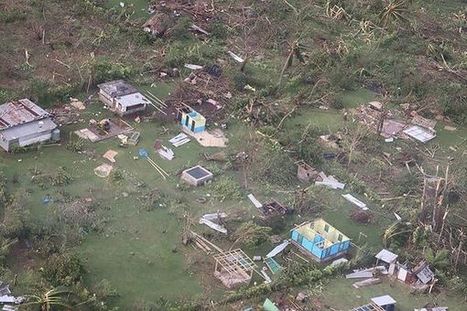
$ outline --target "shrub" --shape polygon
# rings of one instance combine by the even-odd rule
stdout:
[[[99,83],[111,80],[120,79],[127,79],[134,75],[135,71],[133,67],[129,65],[125,65],[120,63],[116,63],[113,61],[101,58],[95,62],[93,66],[94,80],[95,83]]]
[[[45,265],[42,269],[42,274],[44,278],[48,281],[54,286],[69,286],[73,285],[81,280],[85,272],[84,267],[80,259],[75,255],[66,253],[62,254],[55,254],[49,257]]]
[[[242,198],[242,193],[239,184],[232,178],[228,177],[224,177],[212,184],[212,188],[214,192],[214,197],[222,202],[226,200],[238,200]]]

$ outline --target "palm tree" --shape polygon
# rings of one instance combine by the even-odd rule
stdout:
[[[436,269],[440,270],[444,269],[450,265],[449,255],[449,251],[445,249],[440,250],[435,252],[430,248],[428,248],[425,255],[426,259],[430,265]]]
[[[63,288],[53,288],[40,295],[27,295],[26,298],[30,301],[23,305],[28,306],[39,306],[41,311],[53,311],[52,307],[57,306],[63,307],[63,308],[71,310],[72,306],[68,302],[69,295],[71,294],[71,291]]]

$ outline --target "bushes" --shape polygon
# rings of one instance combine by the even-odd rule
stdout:
[[[120,63],[116,63],[110,60],[99,58],[93,65],[92,70],[94,74],[94,83],[100,83],[111,80],[120,79],[127,79],[134,75],[135,71],[133,67],[129,65],[125,65]]]
[[[211,63],[219,56],[220,56],[224,49],[221,45],[215,42],[210,42],[210,45],[200,42],[189,42],[191,41],[180,42],[178,41],[173,43],[169,46],[165,56],[164,64],[168,67],[177,67],[181,66],[186,63],[191,63],[195,64],[204,65]]]
[[[42,272],[43,277],[48,281],[54,286],[70,286],[80,281],[85,272],[83,265],[81,261],[77,256],[70,254],[55,254],[49,257],[45,267],[43,267]]]
[[[232,178],[227,177],[223,177],[211,186],[214,192],[214,197],[222,202],[226,200],[238,200],[242,198],[242,193],[240,187],[236,181]]]

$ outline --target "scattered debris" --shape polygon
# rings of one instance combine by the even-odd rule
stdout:
[[[416,275],[419,280],[424,284],[428,284],[429,283],[433,280],[435,275],[431,270],[427,262],[425,261],[421,261],[417,266],[413,268],[412,273]]]
[[[257,200],[253,194],[250,194],[247,196],[250,201],[252,202],[255,207],[259,209],[262,208],[263,205]]]
[[[431,140],[436,137],[436,132],[434,129],[437,121],[424,118],[416,114],[412,120],[413,125],[403,131],[405,134],[423,143],[425,143]]]
[[[429,308],[414,309],[414,311],[448,311],[448,307],[427,307]]]
[[[269,299],[267,297],[263,304],[262,308],[266,311],[280,311],[280,309],[275,305],[276,304]]]
[[[143,148],[141,148],[138,150],[138,154],[140,158],[146,159],[151,166],[162,176],[164,180],[169,176],[169,174],[153,160],[149,157],[149,154],[147,150]]]
[[[201,146],[206,147],[218,147],[220,148],[225,147],[228,141],[221,129],[215,129],[211,131],[206,131],[195,133],[188,131],[187,132],[184,127],[183,131],[184,130],[185,131],[191,136],[196,139]]]
[[[338,181],[334,176],[330,175],[331,176],[326,176],[324,172],[320,172],[317,179],[321,179],[315,182],[316,185],[324,185],[332,189],[344,189],[345,185],[345,184]]]
[[[172,149],[168,148],[163,145],[162,145],[160,140],[156,140],[154,147],[157,153],[164,159],[169,160],[174,160],[172,159],[176,156],[175,155]]]
[[[265,262],[266,265],[273,275],[274,274],[275,274],[282,270],[283,268],[280,264],[271,257],[267,257],[264,262]]]
[[[103,119],[98,122],[94,120],[92,123],[90,120],[90,127],[75,131],[75,134],[84,139],[88,139],[92,142],[97,142],[111,138],[119,135],[128,133],[134,129],[126,122],[121,119],[117,119],[113,120],[109,119]]]
[[[283,216],[292,213],[293,210],[288,208],[289,207],[284,206],[276,200],[271,200],[273,201],[263,204],[262,205],[262,206],[258,208],[261,213],[261,218],[265,219],[277,216]]]
[[[270,258],[274,257],[283,251],[290,243],[290,241],[286,240],[284,240],[281,244],[277,246],[271,251],[266,255],[266,258]]]
[[[204,67],[200,65],[190,64],[185,64],[184,67],[192,70],[200,70],[204,68]]]
[[[227,288],[231,289],[244,284],[248,284],[251,280],[253,272],[256,268],[256,264],[240,249],[235,249],[218,254],[214,256],[215,264],[215,269],[214,276],[220,280]]]
[[[138,144],[140,137],[140,132],[136,131],[134,132],[130,132],[128,135],[128,144],[135,146]]]
[[[206,184],[209,181],[213,178],[213,174],[206,169],[199,165],[196,166],[188,169],[187,169],[182,172],[181,179],[187,183],[193,186],[198,186]]]
[[[119,152],[109,149],[111,150],[106,151],[104,155],[103,154],[103,158],[104,158],[108,160],[113,163],[115,163],[116,162],[115,157],[118,153]]]
[[[365,287],[381,283],[383,281],[379,278],[370,278],[368,279],[353,283],[352,285],[353,287],[359,289],[357,288]]]
[[[170,143],[176,147],[178,147],[184,144],[189,142],[190,140],[186,134],[185,133],[181,133],[169,140]]]
[[[369,271],[358,271],[346,275],[346,279],[363,278],[372,278],[373,276],[373,272]]]
[[[396,300],[394,300],[391,296],[387,295],[382,295],[384,296],[380,296],[372,298],[371,299],[372,302],[386,311],[394,311],[395,309]]]
[[[239,63],[244,63],[245,61],[245,60],[231,51],[226,52],[236,61]]]
[[[207,214],[203,215],[200,219],[199,222],[200,224],[204,224],[213,229],[224,234],[228,233],[226,228],[221,224],[222,220],[227,217],[227,214],[217,212],[219,213]],[[217,223],[213,221],[217,221],[219,223]]]
[[[308,182],[313,179],[314,180],[318,175],[318,171],[304,161],[300,161],[298,162],[297,163],[297,177],[300,181],[304,182]]]
[[[349,262],[349,260],[345,258],[339,258],[339,259],[332,261],[333,262],[329,265],[333,267],[339,267],[337,266],[343,265]]]
[[[107,164],[102,164],[94,169],[94,173],[99,177],[104,178],[109,176],[111,171],[113,170],[113,167],[111,165]]]
[[[362,202],[350,194],[342,194],[343,197],[348,201],[356,205],[363,210],[368,210],[368,208],[365,203]]]
[[[399,256],[395,254],[386,249],[382,249],[377,255],[374,256],[377,258],[376,264],[378,265],[379,261],[385,262],[387,266],[388,264],[388,274],[393,275],[395,271],[396,265],[396,261],[398,257]]]
[[[445,130],[450,131],[455,131],[458,129],[456,127],[448,126],[446,125],[444,128]]]
[[[83,102],[82,102],[75,98],[70,98],[70,106],[71,106],[76,109],[81,111],[86,109],[86,107]]]

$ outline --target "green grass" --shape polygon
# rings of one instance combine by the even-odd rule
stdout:
[[[356,289],[350,285],[357,280],[348,280],[344,278],[337,278],[329,281],[325,286],[324,292],[320,299],[321,303],[330,306],[336,310],[347,310],[351,308],[366,304],[370,301],[370,298],[383,295],[390,295],[397,301],[396,306],[396,310],[405,311],[411,310],[422,307],[429,303],[437,304],[439,306],[448,306],[449,310],[458,311],[465,310],[461,297],[447,296],[445,292],[434,294],[410,294],[410,289],[407,285],[403,284],[398,281],[393,281],[386,279],[380,284],[364,288]]]
[[[149,17],[149,14],[147,10],[149,1],[147,0],[127,0],[129,1],[121,0],[108,0],[107,5],[105,5],[109,8],[115,8],[119,13],[121,9],[122,10],[120,3],[124,3],[124,6],[127,7],[131,5],[133,6],[134,13],[132,17],[133,18],[145,18]]]

